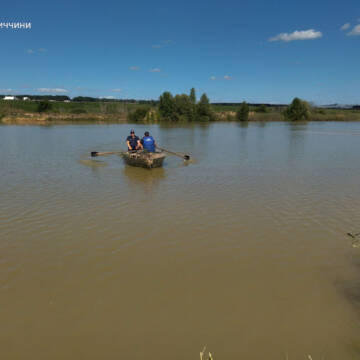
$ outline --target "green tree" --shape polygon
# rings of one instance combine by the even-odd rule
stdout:
[[[191,98],[186,94],[179,94],[174,97],[175,108],[175,112],[178,120],[187,121],[193,121],[194,119],[194,105],[192,102]]]
[[[196,106],[196,110],[197,120],[202,121],[210,121],[214,119],[214,117],[212,109],[208,98],[206,94],[204,93],[201,97],[199,102]]]
[[[191,88],[190,95],[191,102],[195,105],[196,103],[196,95],[195,88]]]
[[[162,117],[169,120],[174,120],[175,110],[175,104],[174,99],[171,93],[169,92],[165,92],[160,96],[159,103],[159,112],[161,116]]]
[[[38,103],[37,110],[39,113],[49,111],[47,110],[51,110],[52,106],[52,104],[48,101],[41,101]]]
[[[290,105],[288,106],[284,112],[284,116],[289,120],[294,121],[304,120],[308,120],[310,116],[310,107],[308,103],[298,98],[294,98],[294,99]]]
[[[249,105],[244,101],[240,106],[236,114],[236,117],[238,121],[248,121],[249,115]]]

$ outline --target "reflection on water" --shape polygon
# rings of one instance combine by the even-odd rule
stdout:
[[[138,167],[132,167],[125,164],[123,171],[124,176],[128,183],[128,186],[143,186],[146,191],[148,192],[152,191],[155,186],[159,186],[162,180],[166,179],[166,171],[162,168],[146,169]]]
[[[89,159],[82,159],[78,161],[83,165],[88,166],[94,169],[98,169],[100,167],[104,167],[108,165],[105,161],[101,160]]]
[[[130,125],[79,125],[43,127],[0,126],[0,310],[0,339],[0,357],[6,359],[114,359],[120,356],[135,359],[149,357],[182,359],[196,356],[205,344],[218,359],[303,359],[307,358],[351,360],[358,357],[359,286],[358,282],[360,251],[346,234],[360,232],[360,177],[358,137],[349,134],[360,134],[360,123],[247,123],[230,123],[162,125],[133,125],[139,135],[148,129],[160,146],[175,151],[190,154],[193,161],[187,162],[172,156],[167,156],[163,168],[150,170],[125,166],[120,156],[90,158],[90,152],[124,148]]]

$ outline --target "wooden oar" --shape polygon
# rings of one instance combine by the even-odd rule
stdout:
[[[160,150],[176,156],[183,158],[185,160],[190,160],[190,156],[189,155],[173,152],[166,149],[162,148],[158,146],[156,147]]]
[[[118,154],[122,155],[125,152],[123,151],[118,151],[106,152],[102,152],[92,151],[91,154],[92,157],[101,156],[105,155]]]

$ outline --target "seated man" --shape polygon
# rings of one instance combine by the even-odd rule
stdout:
[[[141,145],[139,137],[136,136],[134,130],[131,130],[130,134],[131,135],[127,137],[126,141],[128,148],[129,151],[137,150],[142,149],[142,145]]]
[[[141,143],[143,147],[143,149],[149,152],[155,152],[156,144],[154,138],[151,136],[150,136],[148,131],[147,130],[144,134],[144,136],[141,141]]]

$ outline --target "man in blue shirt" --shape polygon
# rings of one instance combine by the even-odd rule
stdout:
[[[142,145],[141,145],[139,137],[136,136],[134,130],[131,130],[130,132],[130,136],[127,137],[126,141],[128,148],[129,151],[137,150],[142,149]]]
[[[143,147],[143,149],[149,152],[155,152],[156,144],[154,138],[151,136],[150,135],[148,131],[147,130],[144,134],[144,136],[141,141],[141,143]]]

